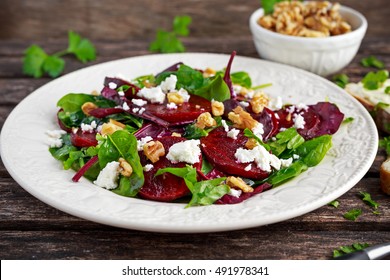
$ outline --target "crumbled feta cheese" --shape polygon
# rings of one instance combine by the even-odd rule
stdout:
[[[226,121],[222,119],[221,122],[221,123],[224,128],[225,132],[229,132],[229,127],[226,122]]]
[[[238,85],[233,85],[233,90],[236,95],[237,95],[241,92],[242,88],[242,86]]]
[[[294,123],[294,127],[298,129],[303,129],[305,124],[305,121],[302,115],[298,114],[295,114],[293,119]]]
[[[247,165],[244,169],[246,171],[250,171],[252,167],[252,164]]]
[[[242,192],[242,190],[237,190],[233,188],[230,188],[230,190],[228,194],[229,195],[234,197],[239,198]]]
[[[146,101],[142,99],[132,99],[132,101],[131,99],[132,103],[136,105],[141,107],[147,104],[147,101]]]
[[[232,129],[231,130],[227,132],[227,136],[233,139],[237,139],[237,137],[240,131],[237,129],[234,128]]]
[[[262,140],[264,138],[262,137],[264,133],[264,127],[262,123],[258,123],[252,130],[253,134]]]
[[[306,104],[302,103],[297,103],[299,104],[295,105],[298,110],[303,110],[307,111],[308,110],[308,106]]]
[[[257,91],[252,90],[248,90],[245,96],[247,98],[252,99],[254,96],[256,92]]]
[[[83,132],[87,132],[92,133],[97,126],[96,121],[92,121],[91,124],[87,124],[81,123],[81,129]]]
[[[118,185],[117,182],[120,170],[119,166],[119,162],[114,161],[107,163],[107,164],[100,172],[97,179],[93,182],[96,185],[103,188],[111,190],[117,188]]]
[[[299,159],[301,157],[299,155],[295,154],[294,153],[292,157],[294,158],[292,159]]]
[[[269,107],[274,110],[278,110],[282,108],[283,107],[283,103],[282,98],[281,96],[277,96],[275,100],[275,98],[271,99],[269,103]]]
[[[133,113],[137,113],[139,110],[139,108],[133,108],[132,111]]]
[[[61,136],[67,133],[66,131],[62,130],[49,130],[47,131],[46,132],[46,133],[49,137],[59,139],[57,138],[61,138]]]
[[[126,103],[128,102],[124,102],[122,106],[125,111],[131,110],[130,109],[130,108],[128,104]]]
[[[153,169],[154,166],[151,164],[146,164],[143,168],[144,171],[147,172]]]
[[[152,103],[157,103],[162,104],[164,101],[166,97],[166,96],[159,85],[158,87],[147,88],[145,87],[138,91],[137,96],[141,97],[148,100]]]
[[[285,127],[281,127],[279,130],[279,132],[282,132],[286,130],[286,128]]]
[[[146,110],[145,109],[143,106],[141,109],[140,107],[139,114],[144,114],[142,113]]]
[[[97,132],[100,133],[101,133],[102,127],[102,125],[99,125],[96,129]]]
[[[280,159],[281,163],[281,167],[288,167],[292,164],[293,160],[292,156],[291,158],[285,159]]]
[[[278,114],[276,112],[275,114],[275,118],[279,120],[280,118]]]
[[[63,140],[60,138],[53,138],[49,137],[48,140],[48,145],[52,148],[58,148],[62,147],[63,143]]]
[[[188,140],[186,141],[177,143],[171,146],[167,155],[166,154],[167,159],[171,161],[173,163],[181,162],[185,162],[191,164],[193,164],[199,162],[199,159],[201,152],[199,145],[200,145],[200,140]]]
[[[118,91],[118,95],[122,97],[126,95],[125,94],[124,91]]]
[[[251,150],[240,148],[237,149],[235,155],[236,159],[241,163],[246,163],[255,162],[259,168],[267,172],[271,172],[271,167],[276,168],[274,169],[279,170],[281,166],[281,162],[279,158],[278,158],[274,155],[269,153],[263,146],[259,145],[257,146]]]
[[[295,106],[293,105],[289,107],[286,109],[287,112],[291,114],[294,113],[295,109]]]
[[[240,105],[245,108],[249,106],[250,104],[249,103],[245,101],[243,101],[239,102]]]
[[[143,146],[147,143],[153,140],[153,138],[149,136],[145,136],[147,137],[142,138],[139,140],[137,140],[137,149],[138,151],[142,151],[143,150]]]
[[[171,110],[172,109],[177,109],[178,108],[176,104],[172,102],[167,104],[167,108]]]
[[[116,89],[117,88],[117,84],[113,82],[110,82],[108,85],[110,89]]]
[[[190,98],[190,94],[187,92],[188,91],[182,88],[181,87],[177,93],[182,97],[184,102],[188,102]]]
[[[161,82],[160,86],[162,90],[163,91],[167,93],[168,92],[175,90],[177,81],[177,76],[172,74],[170,76],[165,79],[165,80]]]

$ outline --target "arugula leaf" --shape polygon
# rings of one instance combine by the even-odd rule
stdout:
[[[176,16],[173,21],[173,30],[171,32],[160,29],[157,30],[155,39],[149,46],[149,50],[157,52],[166,53],[185,52],[185,47],[177,36],[189,36],[189,31],[188,26],[192,21],[191,17],[187,16]]]
[[[379,69],[383,69],[385,66],[383,62],[379,60],[374,56],[369,56],[360,60],[360,62],[362,66],[367,67],[374,67]]]
[[[344,88],[345,88],[346,84],[350,83],[349,82],[349,77],[345,74],[337,74],[332,77],[332,79],[339,87]]]
[[[200,96],[210,101],[214,99],[214,100],[222,102],[228,99],[230,99],[230,90],[229,88],[223,79],[221,75],[217,75],[210,79],[206,79],[206,85],[194,91],[193,94]]]
[[[185,15],[183,16],[176,16],[173,21],[173,30],[176,35],[184,36],[188,36],[190,32],[188,27],[191,23],[192,22],[192,18],[189,16]]]
[[[202,160],[202,163],[201,172],[206,175],[214,168],[204,157]]]
[[[333,258],[339,257],[343,255],[357,251],[362,250],[370,246],[368,243],[355,243],[350,246],[341,246],[337,249],[333,251]]]
[[[131,166],[133,170],[131,176],[120,180],[119,187],[113,190],[112,191],[120,195],[134,197],[138,192],[144,183],[144,177],[143,170],[138,153],[137,146],[137,141],[134,135],[125,130],[118,130],[111,135],[107,135],[107,138],[100,146],[98,154],[100,168],[104,168],[110,161],[117,161],[121,157],[125,159]]]
[[[362,191],[358,193],[361,195],[363,201],[367,204],[375,209],[377,209],[379,205],[378,203],[373,200],[372,199],[370,194],[366,192],[362,192]]]
[[[227,177],[218,178],[211,180],[207,180],[195,183],[192,190],[192,197],[190,201],[185,208],[196,205],[210,205],[212,204],[226,194],[230,192],[230,187],[225,184],[221,184]]]
[[[305,142],[304,138],[297,132],[296,128],[290,127],[292,128],[287,129],[284,131],[280,132],[275,136],[277,140],[269,143],[270,149],[271,149],[273,154],[277,156],[281,155],[286,149],[290,150],[294,150],[299,147],[299,146]]]
[[[186,167],[180,168],[174,168],[174,167],[159,169],[154,176],[158,176],[166,172],[170,173],[176,176],[183,178],[187,186],[192,193],[192,197],[186,208],[196,205],[209,205],[213,203],[224,195],[230,192],[230,187],[224,184],[220,184],[227,178],[225,177],[217,178],[212,180],[208,180],[197,182],[197,172],[195,168],[186,164]]]
[[[188,139],[199,139],[208,135],[208,134],[207,130],[199,128],[194,124],[189,124],[184,128],[184,132],[183,137],[187,138]]]
[[[94,97],[92,95],[80,93],[71,93],[64,96],[57,102],[57,106],[61,108],[66,112],[75,112],[81,110],[81,106],[86,102],[92,102],[94,101]]]
[[[36,45],[32,45],[27,49],[25,50],[24,55],[25,55],[23,59],[23,72],[24,74],[32,76],[36,78],[40,78],[43,74],[44,73],[43,66],[45,60],[47,56],[47,55],[42,48]]]
[[[343,215],[344,218],[349,220],[354,221],[362,214],[362,210],[360,209],[352,209],[350,210]]]
[[[268,151],[270,151],[271,150],[269,145],[264,143],[261,139],[254,134],[250,129],[246,128],[244,130],[244,136],[248,137],[249,138],[253,138]]]
[[[332,207],[338,208],[338,207],[340,203],[336,200],[333,201],[327,204],[330,206],[334,206]]]
[[[265,15],[266,14],[269,14],[273,12],[274,8],[274,5],[279,2],[285,1],[287,0],[262,0],[261,3],[264,10]]]
[[[252,85],[251,77],[250,76],[247,72],[242,71],[240,72],[235,72],[231,74],[231,79],[233,84],[237,84],[249,89]]]
[[[77,57],[77,59],[84,63],[90,61],[97,59],[96,58],[96,50],[94,46],[88,39],[84,38],[83,38],[78,34],[72,31],[68,31],[68,38],[69,44],[67,50],[68,53],[72,53],[73,54]]]
[[[388,78],[389,76],[389,72],[386,70],[380,70],[376,72],[371,72],[367,73],[365,77],[362,79],[363,87],[369,90],[374,90],[380,88],[383,84]]]
[[[308,167],[314,166],[320,163],[325,156],[327,152],[332,146],[332,135],[323,135],[310,140],[309,140],[298,146],[295,152],[303,161]]]
[[[204,79],[202,73],[182,63],[177,71],[172,73],[176,75],[177,77],[177,88],[184,88],[191,93],[200,88],[204,85]]]
[[[302,160],[298,160],[287,167],[279,170],[271,174],[266,180],[268,182],[274,186],[272,187],[275,187],[286,181],[295,177],[299,175],[308,169],[308,167]]]

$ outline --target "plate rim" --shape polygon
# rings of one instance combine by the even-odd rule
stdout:
[[[358,183],[371,166],[376,156],[376,152],[370,153],[370,159],[360,166],[360,171],[354,173],[354,176],[348,180],[348,187],[343,188],[339,188],[325,196],[322,196],[312,201],[310,207],[298,206],[290,214],[277,218],[271,216],[264,219],[255,225],[251,219],[240,221],[240,223],[223,225],[217,224],[195,228],[189,226],[178,228],[177,227],[165,228],[160,225],[148,225],[139,221],[125,225],[119,221],[108,221],[90,213],[80,213],[78,209],[74,209],[43,194],[38,190],[28,186],[14,171],[7,157],[2,156],[2,160],[7,170],[15,181],[25,190],[39,200],[59,210],[77,217],[102,224],[123,228],[146,231],[157,232],[184,233],[216,232],[223,231],[228,231],[256,227],[288,220],[310,212],[321,207],[327,203],[345,193]],[[148,57],[175,56],[181,57],[188,56],[219,56],[228,58],[229,54],[200,52],[190,52],[192,53],[172,54],[149,54],[118,59],[89,66],[69,73],[45,84],[35,90],[19,102],[8,116],[3,125],[0,135],[0,155],[3,155],[5,150],[4,137],[4,131],[6,131],[10,121],[18,112],[22,106],[21,104],[27,103],[47,87],[53,83],[57,83],[67,79],[69,76],[76,75],[82,72],[92,71],[95,68],[102,67],[102,65],[114,64],[123,61]],[[277,65],[284,68],[302,72],[312,78],[321,79],[330,86],[340,91],[340,88],[326,79],[314,74],[298,68],[257,58],[237,55],[235,59],[248,59],[271,65]],[[375,124],[368,112],[357,100],[345,93],[345,97],[348,98],[363,112],[365,120],[371,120],[368,121],[371,128],[375,128],[376,135],[373,135],[373,142],[372,146],[378,146],[378,134]],[[234,207],[234,205],[212,205],[204,207]]]

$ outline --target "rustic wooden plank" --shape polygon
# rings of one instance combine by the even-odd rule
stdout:
[[[264,230],[253,229],[238,231],[229,234],[225,233],[193,234],[182,235],[178,234],[140,233],[139,232],[110,229],[109,231],[47,231],[2,231],[2,236],[0,240],[0,259],[6,259],[316,259],[331,259],[333,250],[341,246],[359,242],[365,242],[373,245],[389,241],[388,232],[362,231],[358,233],[347,231],[328,232],[324,231],[286,231],[275,226],[269,226]]]
[[[142,1],[132,0],[91,1],[87,0],[51,1],[44,1],[28,2],[21,0],[1,0],[0,5],[0,25],[4,27],[0,29],[0,39],[16,38],[33,39],[64,38],[69,29],[75,30],[88,37],[110,40],[118,40],[122,39],[153,37],[157,28],[171,29],[173,16],[185,14],[190,15],[193,20],[191,27],[191,37],[202,37],[206,34],[213,37],[249,35],[248,21],[252,12],[260,7],[259,1],[250,1],[242,2],[231,0],[189,0],[183,5],[182,0],[173,0],[162,3],[158,0],[146,0]],[[386,0],[371,0],[368,6],[366,1],[340,0],[341,3],[361,11],[367,18],[369,22],[367,36],[389,35],[388,27],[384,24],[388,17]]]

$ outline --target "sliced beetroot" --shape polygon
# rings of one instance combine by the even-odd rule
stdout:
[[[97,118],[103,118],[113,114],[116,114],[124,112],[125,111],[121,108],[117,108],[113,107],[115,108],[97,108],[90,111],[89,114],[90,115]]]
[[[176,63],[172,65],[160,72],[161,73],[156,74],[156,77],[160,75],[165,72],[176,72],[183,63],[181,62],[177,62],[179,63]]]
[[[60,109],[57,113],[56,118],[57,116],[57,121],[61,129],[69,133],[73,130],[72,129],[66,126],[60,119],[58,115],[59,113],[63,111],[63,109]]]
[[[144,106],[147,112],[155,116],[172,124],[178,124],[187,123],[195,120],[198,116],[204,112],[211,112],[211,102],[199,96],[191,95],[189,101],[177,106],[177,109],[168,109],[166,103],[162,104],[148,104]]]
[[[273,111],[267,108],[264,108],[262,112],[258,114],[253,114],[252,112],[252,117],[260,123],[263,124],[264,133],[263,134],[263,140],[266,141],[272,137],[276,134],[279,128],[278,123],[278,121]]]
[[[96,139],[96,132],[84,132],[80,129],[78,129],[76,133],[71,132],[70,137],[72,145],[80,148],[85,147],[97,146],[98,142]]]
[[[139,130],[134,133],[134,135],[138,140],[145,137],[149,136],[153,138],[158,138],[164,136],[170,136],[171,134],[171,132],[166,128],[158,125],[154,123],[144,123],[144,124]]]
[[[258,180],[266,178],[269,174],[257,167],[257,165],[252,163],[252,168],[249,170],[245,170],[249,163],[238,163],[235,157],[236,150],[239,148],[243,148],[248,139],[247,137],[243,135],[242,131],[238,134],[237,139],[233,139],[227,136],[227,134],[223,127],[218,127],[209,133],[208,136],[201,138],[201,148],[208,161],[217,169],[228,174],[240,176],[247,178]]]
[[[269,189],[273,186],[268,183],[264,183],[264,184],[258,186],[254,188],[254,191],[250,193],[244,193],[243,191],[239,197],[232,196],[227,194],[225,195],[215,202],[215,204],[235,204],[240,203],[245,200],[253,196]]]
[[[316,133],[316,137],[326,134],[332,134],[336,133],[340,126],[344,118],[344,114],[340,111],[336,105],[328,102],[320,102],[316,104],[308,106],[311,108],[319,115],[321,121],[320,122],[319,128]]]
[[[118,93],[115,89],[111,89],[110,87],[106,86],[105,85],[101,91],[101,96],[102,96],[107,99],[114,101],[115,103],[119,105],[122,104],[122,100]]]
[[[234,109],[238,106],[240,106],[240,101],[239,101],[235,99],[228,99],[223,102],[224,106],[224,112],[223,117],[226,119],[228,119],[228,114]]]
[[[126,85],[130,87],[125,93],[125,94],[130,96],[130,97],[136,94],[140,89],[139,87],[129,82],[119,78],[107,77],[106,77],[104,81],[104,86],[109,87],[109,84],[112,83],[116,84],[117,88],[122,87],[120,86]]]
[[[140,197],[151,200],[162,201],[172,201],[190,194],[190,192],[183,179],[167,172],[158,176],[154,176],[158,169],[170,167],[185,167],[187,164],[182,162],[173,164],[164,156],[155,163],[153,164],[153,168],[149,171],[144,171],[145,181],[143,186],[138,193]],[[167,155],[169,148],[174,144],[188,140],[180,137],[163,137],[158,139],[163,145]],[[151,164],[142,152],[140,152],[141,163],[142,165]],[[202,162],[201,156],[200,158],[200,162],[193,165],[195,168],[200,169]]]

